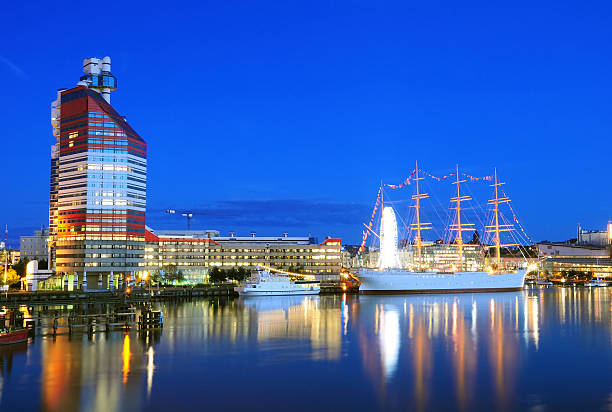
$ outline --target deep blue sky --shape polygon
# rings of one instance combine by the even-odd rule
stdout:
[[[193,227],[262,234],[334,235],[354,244],[360,240],[361,222],[367,222],[379,181],[401,182],[413,168],[414,159],[434,174],[450,170],[457,161],[472,174],[484,174],[497,165],[523,222],[535,240],[573,237],[577,221],[590,228],[603,228],[612,215],[609,160],[610,152],[612,77],[612,7],[609,2],[517,1],[503,3],[484,1],[447,2],[365,1],[252,2],[228,0],[215,2],[4,2],[0,9],[0,72],[4,185],[0,222],[9,224],[11,238],[47,223],[49,152],[52,139],[49,112],[57,87],[72,87],[79,79],[83,57],[109,57],[120,88],[111,96],[113,105],[149,143],[148,223],[155,228],[184,227],[184,221],[162,214],[167,207],[195,209]]]

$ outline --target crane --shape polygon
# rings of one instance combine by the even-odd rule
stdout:
[[[178,211],[174,209],[167,209],[166,212],[168,214],[182,214],[180,215],[187,218],[187,230],[190,230],[190,221],[193,216],[193,212],[189,211]]]

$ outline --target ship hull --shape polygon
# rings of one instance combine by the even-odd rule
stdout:
[[[359,290],[360,294],[404,294],[427,293],[457,293],[480,292],[496,292],[520,290],[524,287],[525,270],[498,274],[490,274],[486,272],[464,272],[450,273],[412,272],[405,270],[379,270],[361,269],[358,276],[361,283]]]
[[[276,296],[299,295],[317,295],[321,292],[319,288],[313,288],[312,290],[302,289],[287,289],[275,290],[255,289],[238,287],[234,290],[241,296]]]
[[[26,342],[28,338],[28,333],[29,333],[28,329],[20,329],[0,334],[0,345],[16,344],[19,343]]]

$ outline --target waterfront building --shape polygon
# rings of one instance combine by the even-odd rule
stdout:
[[[197,283],[206,282],[209,270],[217,266],[221,269],[230,269],[234,267],[243,267],[252,270],[256,265],[261,265],[303,273],[315,274],[320,281],[337,281],[342,266],[341,239],[329,237],[319,244],[314,237],[292,237],[285,233],[278,237],[264,236],[237,236],[233,233],[228,236],[219,236],[217,231],[155,231],[147,227],[146,236],[145,261],[148,270],[164,270],[173,265],[184,274],[186,281]]]
[[[612,224],[608,223],[606,230],[587,231],[578,226],[577,238],[568,240],[563,242],[541,242],[537,244],[538,254],[544,259],[543,270],[549,274],[554,275],[569,271],[586,272],[592,272],[595,277],[612,279]]]
[[[34,234],[30,236],[20,236],[20,257],[30,260],[48,260],[48,243],[49,231],[44,229],[34,231]]]
[[[440,243],[436,243],[422,246],[421,253],[423,264],[433,268],[437,268],[443,270],[452,270],[459,259],[459,252],[457,246],[453,244]],[[469,270],[477,270],[483,267],[483,250],[482,246],[475,244],[463,244],[463,259],[465,267]],[[399,268],[404,269],[410,269],[416,266],[415,248],[410,244],[403,242],[404,246],[398,249],[399,263]],[[373,267],[378,267],[380,253],[379,249],[371,248],[370,250],[362,254],[362,260],[352,260],[360,266]]]
[[[51,167],[49,221],[51,258],[52,267],[57,273],[70,275],[72,284],[77,287],[86,287],[87,275],[94,276],[89,281],[90,286],[108,285],[113,273],[124,276],[142,269],[144,252],[146,193],[146,143],[126,121],[110,104],[110,93],[117,88],[116,78],[111,72],[110,57],[90,58],[83,61],[84,74],[75,88],[58,90],[57,100],[52,103],[51,118],[55,143],[51,151]]]

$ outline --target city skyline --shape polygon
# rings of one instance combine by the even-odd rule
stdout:
[[[496,9],[473,3],[473,9],[452,10],[444,7],[387,5],[376,8],[321,5],[325,12],[291,6],[276,8],[270,3],[259,9],[203,6],[168,12],[151,8],[145,22],[126,28],[128,21],[119,19],[104,45],[74,36],[74,45],[61,51],[48,49],[38,40],[59,28],[51,23],[58,12],[39,13],[26,23],[11,18],[4,29],[23,32],[0,55],[0,73],[5,80],[7,127],[6,160],[14,201],[2,204],[1,214],[9,225],[10,245],[47,222],[49,151],[52,140],[48,109],[58,87],[74,88],[82,58],[110,55],[121,86],[112,103],[150,142],[147,223],[154,228],[183,228],[185,221],[164,215],[166,208],[194,210],[193,228],[272,235],[287,231],[294,235],[339,236],[346,243],[360,243],[362,224],[369,218],[380,180],[398,184],[410,174],[415,158],[431,172],[448,173],[456,163],[473,174],[487,174],[495,166],[499,167],[523,223],[535,241],[572,238],[578,221],[586,228],[601,229],[610,218],[610,196],[605,190],[606,136],[611,127],[608,112],[610,58],[598,53],[609,33],[604,12],[592,13],[584,9]],[[59,27],[63,36],[83,31],[87,23],[75,18],[73,24]],[[67,20],[84,10],[61,10]],[[10,5],[9,15],[19,16],[20,5]],[[557,202],[568,193],[580,202]],[[157,28],[165,22],[168,29],[163,40]],[[241,25],[240,35],[226,24]],[[185,14],[190,25],[178,21]],[[139,32],[152,35],[148,41]]]

